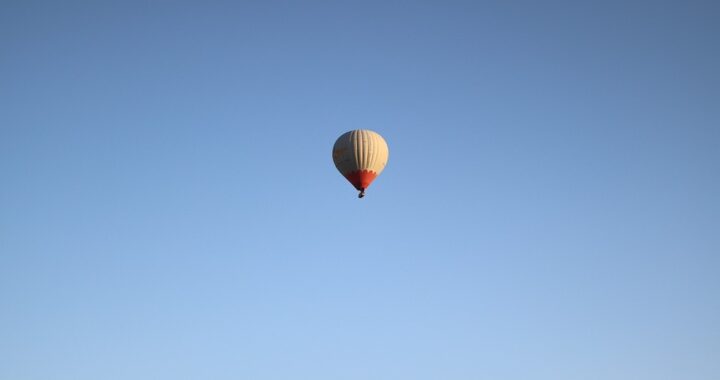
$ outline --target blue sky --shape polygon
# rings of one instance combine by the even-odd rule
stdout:
[[[505,2],[349,1],[295,2],[56,2],[3,1],[0,10],[0,379],[57,379],[348,379],[717,379],[720,375],[720,64],[718,4],[710,1]],[[333,167],[330,148],[341,133],[361,127],[381,132],[390,146],[389,164],[362,201]]]

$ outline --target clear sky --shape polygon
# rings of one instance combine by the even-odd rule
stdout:
[[[0,4],[0,380],[310,379],[314,380],[641,379],[715,380],[720,377],[720,5],[715,1],[434,1],[80,2],[16,0]],[[338,135],[361,127],[382,133],[391,148],[388,166],[361,201],[332,165],[331,148]]]

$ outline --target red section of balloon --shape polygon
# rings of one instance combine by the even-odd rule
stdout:
[[[377,176],[377,173],[367,170],[362,170],[358,171],[355,171],[345,174],[345,178],[358,190],[362,190],[367,189]]]

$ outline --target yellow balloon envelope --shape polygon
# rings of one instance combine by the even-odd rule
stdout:
[[[383,137],[374,131],[361,129],[347,132],[340,136],[335,143],[333,149],[333,160],[337,169],[356,189],[360,191],[359,197],[362,198],[365,191],[375,179],[384,169],[387,163],[389,155],[388,146]]]

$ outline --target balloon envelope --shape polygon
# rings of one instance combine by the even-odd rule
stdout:
[[[383,170],[386,166],[389,154],[387,143],[378,133],[370,130],[354,130],[345,133],[338,138],[333,147],[333,160],[336,167],[340,172],[356,189],[360,191],[360,197],[364,196],[364,190],[367,189],[374,180]]]

